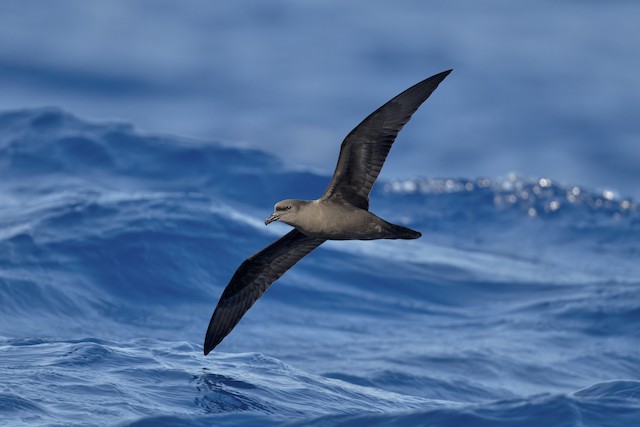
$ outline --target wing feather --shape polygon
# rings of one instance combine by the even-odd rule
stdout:
[[[205,355],[215,348],[231,331],[250,308],[264,293],[269,286],[306,255],[323,243],[326,239],[311,238],[294,229],[283,237],[249,258],[242,263],[223,292],[211,319],[205,336],[204,351]]]
[[[368,209],[369,203],[369,194],[378,176],[396,136],[418,108],[433,92],[452,70],[447,70],[431,77],[409,88],[389,101],[366,118],[355,128],[350,132],[342,143],[338,162],[331,181],[322,197],[325,200],[331,199],[346,202],[363,209]]]

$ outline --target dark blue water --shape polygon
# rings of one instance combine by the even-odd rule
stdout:
[[[612,190],[640,199],[640,121],[637,113],[640,109],[640,1],[540,0],[516,3],[508,0],[400,1],[342,0],[256,0],[230,1],[190,0],[188,7],[180,0],[40,1],[36,7],[23,0],[0,1],[0,110],[54,105],[92,119],[117,118],[153,131],[246,145],[279,155],[285,151],[293,163],[331,174],[341,140],[358,122],[397,93],[431,75],[452,68],[453,72],[402,132],[402,140],[381,171],[384,179],[410,179],[418,175],[456,177],[499,176],[513,171],[531,178],[550,176],[562,183]]]
[[[330,425],[631,426],[640,421],[640,214],[637,202],[612,193],[556,184],[552,178],[472,177],[379,182],[372,196],[372,211],[424,232],[419,241],[330,242],[303,260],[270,289],[215,352],[204,358],[201,343],[212,309],[227,282],[241,261],[287,230],[287,226],[265,227],[262,222],[276,201],[286,197],[312,198],[323,190],[329,177],[302,171],[271,155],[216,143],[142,133],[124,123],[89,123],[55,108],[0,113],[0,416],[2,425],[195,425]]]

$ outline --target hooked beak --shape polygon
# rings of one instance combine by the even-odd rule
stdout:
[[[270,223],[278,220],[280,215],[274,212],[271,216],[266,219],[265,220],[265,225],[271,224]]]

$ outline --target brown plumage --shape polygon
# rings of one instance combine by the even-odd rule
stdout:
[[[243,262],[239,267],[224,291],[211,318],[205,338],[204,349],[205,355],[215,348],[231,331],[250,307],[261,297],[268,287],[301,259],[327,240],[415,239],[421,236],[419,232],[385,221],[368,211],[370,192],[398,133],[418,108],[431,94],[452,70],[447,70],[418,83],[395,97],[371,114],[349,133],[342,144],[337,165],[331,181],[321,198],[313,201],[299,200],[286,200],[276,203],[274,212],[265,222],[281,221],[296,228],[292,231]]]

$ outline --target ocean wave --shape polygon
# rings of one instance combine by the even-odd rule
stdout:
[[[51,419],[66,420],[66,425],[83,425],[84,415],[102,408],[99,414],[124,420],[152,415],[158,408],[178,414],[192,415],[236,412],[265,414],[296,418],[359,411],[381,412],[404,409],[443,406],[446,402],[415,397],[356,385],[302,371],[273,358],[256,353],[238,354],[218,354],[205,361],[198,347],[186,342],[161,342],[153,340],[136,340],[120,343],[91,339],[42,342],[7,341],[0,346],[3,357],[0,366],[3,373],[11,370],[12,374],[2,385],[9,389],[20,389],[22,396],[0,393],[0,409],[18,420],[26,414],[36,423]],[[316,405],[308,406],[312,395]],[[110,403],[106,406],[100,405],[106,398]]]
[[[540,421],[560,425],[597,426],[606,421],[615,425],[630,425],[640,413],[640,381],[623,380],[598,383],[569,394],[546,394],[475,404],[421,398],[384,391],[376,387],[359,385],[302,371],[273,358],[256,353],[236,354],[218,354],[211,360],[203,360],[197,347],[185,342],[165,342],[145,339],[120,343],[91,339],[70,341],[6,342],[0,347],[3,357],[0,365],[3,371],[10,369],[15,373],[3,386],[21,389],[21,395],[0,393],[0,408],[8,421],[29,421],[30,425],[40,425],[56,420],[67,425],[86,425],[85,414],[90,413],[108,419],[128,419],[127,426],[159,425],[231,425],[241,422],[247,425],[431,425],[446,426],[461,425],[539,425]],[[158,416],[157,411],[174,414]],[[18,384],[21,378],[29,386]]]
[[[90,123],[56,108],[0,113],[0,316],[0,412],[15,425],[86,424],[89,413],[94,425],[240,425],[464,425],[596,425],[604,420],[622,426],[638,415],[637,345],[640,292],[640,215],[636,201],[611,192],[596,191],[543,178],[420,179],[379,183],[372,196],[372,210],[386,218],[424,231],[422,240],[407,242],[328,242],[283,276],[249,313],[215,353],[202,357],[201,338],[216,300],[239,264],[288,229],[262,225],[274,202],[286,197],[313,198],[323,191],[329,176],[293,168],[267,154],[216,143],[143,133],[124,123]]]

